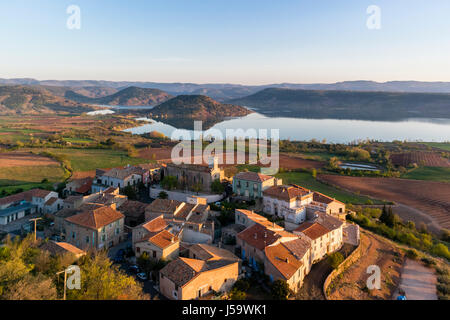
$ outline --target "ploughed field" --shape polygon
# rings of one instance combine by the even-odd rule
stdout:
[[[7,152],[3,153],[0,153],[0,190],[11,191],[18,188],[28,189],[40,186],[43,179],[47,179],[48,183],[60,182],[64,177],[64,171],[59,163],[53,159],[25,152]]]
[[[393,164],[400,166],[406,167],[414,163],[418,165],[429,167],[450,167],[450,160],[443,157],[439,154],[434,152],[409,152],[407,153],[403,153],[393,154],[390,158]]]
[[[450,183],[430,181],[410,180],[406,179],[388,178],[355,177],[334,175],[320,175],[319,179],[329,184],[334,185],[352,192],[358,192],[362,195],[366,195],[375,198],[400,203],[418,210],[430,216],[436,224],[443,228],[450,229]]]

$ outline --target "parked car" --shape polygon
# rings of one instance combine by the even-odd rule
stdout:
[[[147,281],[148,279],[147,275],[145,274],[147,273],[138,273],[137,276],[138,279],[142,281]]]
[[[140,273],[140,270],[138,266],[137,265],[133,265],[128,268],[129,272],[132,272],[130,273],[136,274]]]

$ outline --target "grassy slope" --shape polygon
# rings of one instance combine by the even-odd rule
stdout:
[[[435,181],[450,182],[450,168],[436,167],[422,167],[415,169],[402,176],[402,178],[420,180],[426,180]]]
[[[137,158],[130,158],[127,153],[123,151],[117,150],[93,149],[46,149],[46,151],[57,154],[61,154],[68,157],[72,165],[73,171],[90,171],[99,168],[109,168],[128,165],[126,164],[134,165],[148,162],[148,160]]]
[[[364,196],[353,194],[322,183],[314,179],[311,174],[304,172],[289,172],[285,173],[280,173],[275,176],[282,179],[284,184],[296,184],[315,191],[319,192],[337,199],[338,200],[346,203],[348,202],[356,204],[365,204],[369,198]],[[374,200],[370,199],[375,203],[383,203],[380,201]]]
[[[439,143],[435,142],[424,142],[422,144],[436,148],[438,148],[446,151],[450,151],[450,142]]]

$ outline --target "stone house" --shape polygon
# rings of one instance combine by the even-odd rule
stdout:
[[[279,243],[265,248],[264,270],[266,275],[268,275],[271,281],[280,280],[285,280],[292,291],[297,292],[303,284],[304,278],[310,271],[311,266],[310,259],[311,240],[305,237],[301,237],[293,240]]]
[[[160,272],[160,277],[159,281],[160,289],[160,293],[169,299],[174,300],[187,300],[198,299],[214,292],[226,292],[230,291],[236,281],[239,277],[239,262],[234,260],[222,259],[204,261],[204,260],[179,257],[165,266]]]
[[[224,178],[224,170],[218,167],[218,160],[219,159],[215,158],[212,164],[208,166],[204,165],[182,164],[176,165],[178,164],[168,163],[164,169],[163,167],[163,177],[170,176],[176,177],[178,183],[178,187],[183,190],[194,190],[194,186],[200,186],[200,191],[205,192],[211,192],[211,183],[217,180],[222,181]]]
[[[283,183],[279,180],[274,177],[253,172],[240,172],[233,177],[233,181],[232,185],[233,189],[233,193],[238,196],[249,199],[257,199],[263,197],[263,191],[275,185]]]
[[[118,244],[124,240],[124,215],[109,206],[99,207],[100,208],[89,209],[65,219],[66,242],[70,243],[83,250],[91,248],[100,249],[105,248],[109,248]]]
[[[311,239],[311,262],[314,263],[322,259],[326,255],[334,252],[340,249],[343,244],[343,229],[344,223],[337,218],[328,214],[321,212],[317,212],[314,220],[303,223],[298,228],[293,231],[294,234],[305,236]]]

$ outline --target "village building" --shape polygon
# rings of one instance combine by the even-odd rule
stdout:
[[[305,237],[301,237],[290,241],[282,242],[277,244],[265,247],[265,251],[264,270],[266,275],[268,275],[271,281],[280,280],[286,281],[292,291],[297,292],[303,284],[305,276],[310,272],[311,264],[310,258],[311,240]]]
[[[145,252],[151,260],[173,260],[179,256],[180,240],[176,234],[171,233],[171,229],[166,222],[162,215],[153,219],[133,228],[132,231],[132,244],[136,257],[140,256]]]
[[[240,263],[242,261],[238,257],[228,250],[211,245],[203,244],[195,244],[188,247],[188,258],[193,259],[197,259],[205,261],[211,261],[223,259],[227,260],[236,261]]]
[[[86,251],[80,249],[69,243],[65,242],[57,242],[49,240],[41,245],[40,248],[41,250],[49,252],[52,256],[73,255],[74,259],[76,260],[85,255],[86,255]]]
[[[144,222],[145,220],[145,211],[148,204],[139,201],[127,200],[116,209],[121,212],[125,217],[125,225],[130,227],[134,227]]]
[[[124,240],[124,215],[112,208],[107,206],[86,210],[78,214],[69,217],[65,219],[66,242],[70,243],[81,249],[86,249],[93,248],[97,249],[108,248],[118,244]]]
[[[83,196],[88,195],[91,191],[92,186],[94,178],[90,177],[86,177],[86,178],[72,180],[67,183],[65,188],[63,192],[65,196],[74,195]]]
[[[33,214],[42,214],[53,213],[59,210],[63,207],[63,201],[58,196],[57,192],[39,189],[33,189],[28,191],[5,197],[0,199],[0,225],[7,225],[9,223]]]
[[[205,204],[201,198],[196,199],[192,198],[189,203],[174,200],[162,199],[157,199],[147,206],[145,215],[147,221],[162,215],[169,226],[175,230],[175,232],[181,232],[180,234],[183,242],[194,243],[212,243],[214,239],[214,222],[209,218],[210,209],[209,205]]]
[[[172,300],[186,300],[199,299],[214,292],[226,292],[230,291],[236,281],[239,277],[239,262],[234,259],[222,258],[205,260],[180,257],[165,266],[160,272],[160,277],[159,282],[161,294]]]
[[[141,183],[147,185],[150,180],[150,175],[149,170],[142,168],[138,166],[129,166],[122,168],[114,168],[110,170],[106,170],[97,169],[96,174],[92,188],[93,193],[99,192],[111,187],[122,189],[128,186],[136,186]]]
[[[149,234],[138,241],[134,244],[136,257],[140,257],[142,254],[146,253],[150,259],[156,261],[160,260],[164,260],[168,261],[176,259],[179,255],[179,251],[180,241],[178,237],[167,230],[163,230],[155,234]]]
[[[248,260],[250,266],[259,271],[264,264],[265,258],[265,248],[272,245],[291,240],[297,239],[300,236],[287,232],[281,227],[275,224],[271,224],[270,227],[255,223],[255,224],[241,232],[237,236],[237,247],[240,248],[242,260]]]
[[[236,196],[248,199],[259,199],[263,197],[263,191],[275,185],[283,183],[274,177],[253,172],[240,172],[233,177],[233,181],[232,185],[233,189],[233,192]]]
[[[333,216],[320,212],[316,212],[313,220],[303,223],[296,229],[292,233],[308,237],[311,241],[311,261],[314,263],[320,260],[328,254],[330,254],[340,249],[343,244],[343,232],[344,222]]]
[[[324,212],[331,215],[337,215],[345,213],[345,204],[332,198],[296,185],[291,185],[287,186],[283,185],[269,188],[263,192],[263,200],[264,212],[268,214],[283,217],[286,222],[298,225],[306,221],[308,213],[312,213],[318,211]]]
[[[222,181],[224,178],[224,170],[218,167],[218,158],[216,157],[209,166],[205,165],[183,164],[168,163],[163,169],[163,177],[171,176],[176,178],[178,186],[181,190],[194,190],[204,192],[211,192],[211,185],[215,180]]]

